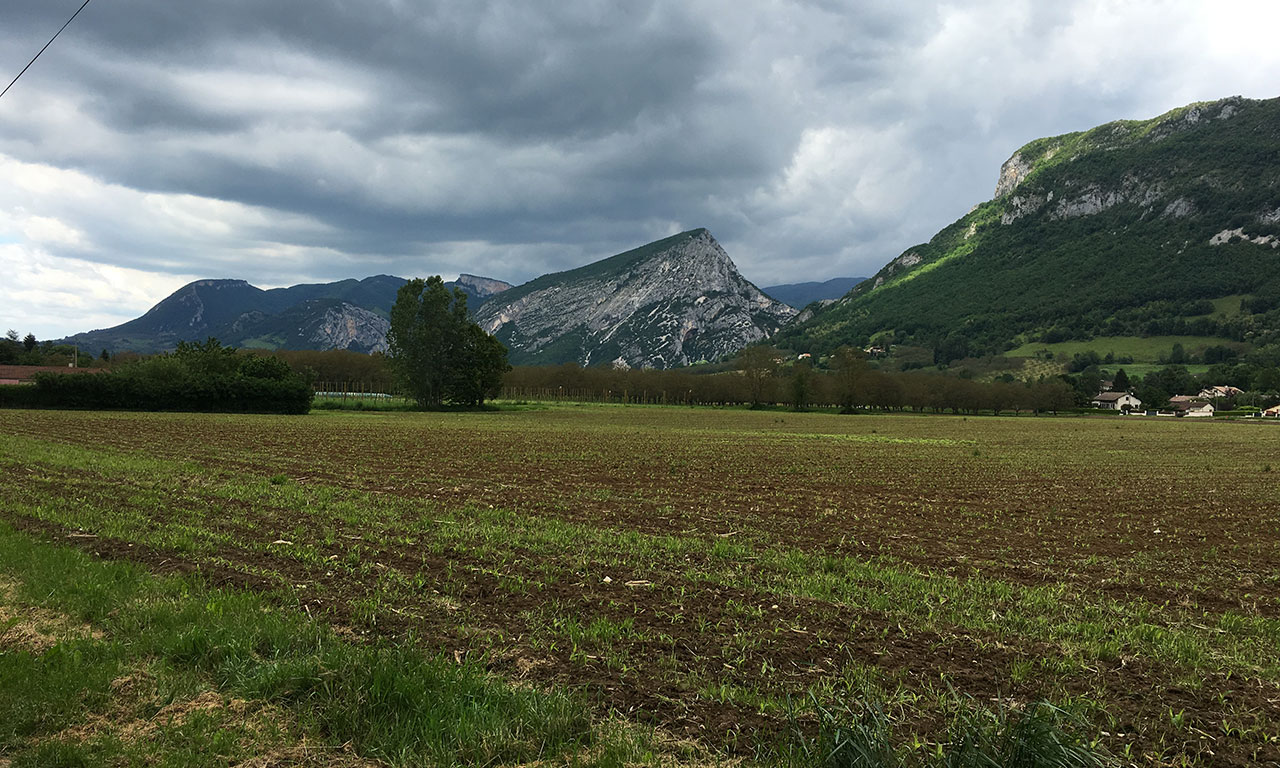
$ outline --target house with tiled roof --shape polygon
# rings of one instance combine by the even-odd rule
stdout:
[[[1196,396],[1181,395],[1170,398],[1170,408],[1176,416],[1185,417],[1211,417],[1216,413],[1213,403]]]
[[[1111,410],[1127,412],[1141,410],[1142,401],[1136,397],[1126,392],[1103,392],[1093,399],[1092,404],[1097,408],[1104,410]]]
[[[1211,386],[1203,389],[1198,393],[1197,397],[1208,400],[1219,398],[1232,398],[1244,393],[1243,389],[1232,386]]]

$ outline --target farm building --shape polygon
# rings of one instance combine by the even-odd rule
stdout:
[[[1280,405],[1265,409],[1262,413],[1262,416],[1268,418],[1280,418]]]
[[[1129,412],[1142,410],[1142,404],[1141,400],[1126,392],[1103,392],[1093,399],[1092,404],[1099,409]]]
[[[102,373],[105,369],[99,368],[77,368],[57,366],[38,366],[0,365],[0,385],[33,384],[35,375],[42,373],[70,374],[91,373]]]

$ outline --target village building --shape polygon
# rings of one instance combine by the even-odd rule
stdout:
[[[1262,412],[1262,416],[1268,418],[1280,418],[1280,404],[1266,409]]]
[[[1170,408],[1177,417],[1212,417],[1216,410],[1212,403],[1195,396],[1180,395],[1170,398]]]
[[[1126,392],[1103,392],[1093,399],[1092,403],[1097,408],[1105,410],[1111,410],[1127,412],[1142,410],[1142,403],[1140,399]]]
[[[1198,398],[1210,400],[1218,398],[1231,398],[1243,394],[1243,390],[1233,386],[1211,386],[1203,389],[1197,395]]]

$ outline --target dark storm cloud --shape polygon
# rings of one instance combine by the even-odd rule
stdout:
[[[696,90],[720,61],[723,46],[704,21],[691,17],[677,6],[635,2],[619,10],[608,4],[573,4],[549,12],[522,4],[201,3],[177,5],[134,1],[109,4],[76,28],[77,45],[26,87],[63,91],[72,82],[82,111],[119,139],[107,144],[54,141],[39,122],[7,132],[6,151],[23,159],[50,158],[135,188],[196,194],[314,215],[348,230],[355,251],[388,251],[411,235],[518,242],[554,218],[563,238],[566,215],[632,221],[649,208],[767,173],[787,156],[787,136],[766,130],[765,119],[741,93]],[[446,159],[473,164],[451,183],[491,187],[443,204],[419,201],[412,187],[394,202],[403,174],[449,174],[440,160],[397,157],[377,143],[391,136],[454,137],[480,150],[457,149]],[[262,74],[302,78],[305,89],[344,91],[361,97],[351,108],[309,109],[258,102],[251,93],[218,99],[220,89],[251,88]],[[298,149],[316,129],[339,133],[354,145],[331,149],[369,157],[316,157]],[[316,164],[380,161],[386,178],[372,183],[356,167],[337,174]],[[47,27],[48,15],[26,15],[30,27]],[[274,139],[290,147],[254,148]],[[522,147],[529,157],[503,160]],[[537,175],[556,177],[539,190]],[[530,277],[539,267],[531,265],[516,271]],[[191,72],[208,73],[192,87]]]

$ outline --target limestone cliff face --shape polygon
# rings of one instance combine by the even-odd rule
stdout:
[[[387,351],[386,335],[389,328],[388,320],[368,310],[342,301],[338,306],[327,307],[314,321],[314,326],[306,336],[306,343],[301,347],[312,349],[344,349],[366,353]]]
[[[1017,187],[1033,168],[1033,163],[1023,157],[1021,152],[1015,152],[1001,167],[995,191],[995,198],[1003,197]]]
[[[575,270],[545,276],[489,300],[477,311],[477,323],[508,345],[513,362],[525,364],[558,364],[572,361],[585,365],[612,363],[619,366],[663,368],[717,359],[770,336],[796,315],[796,310],[767,296],[742,277],[724,250],[704,228],[677,235]]]

